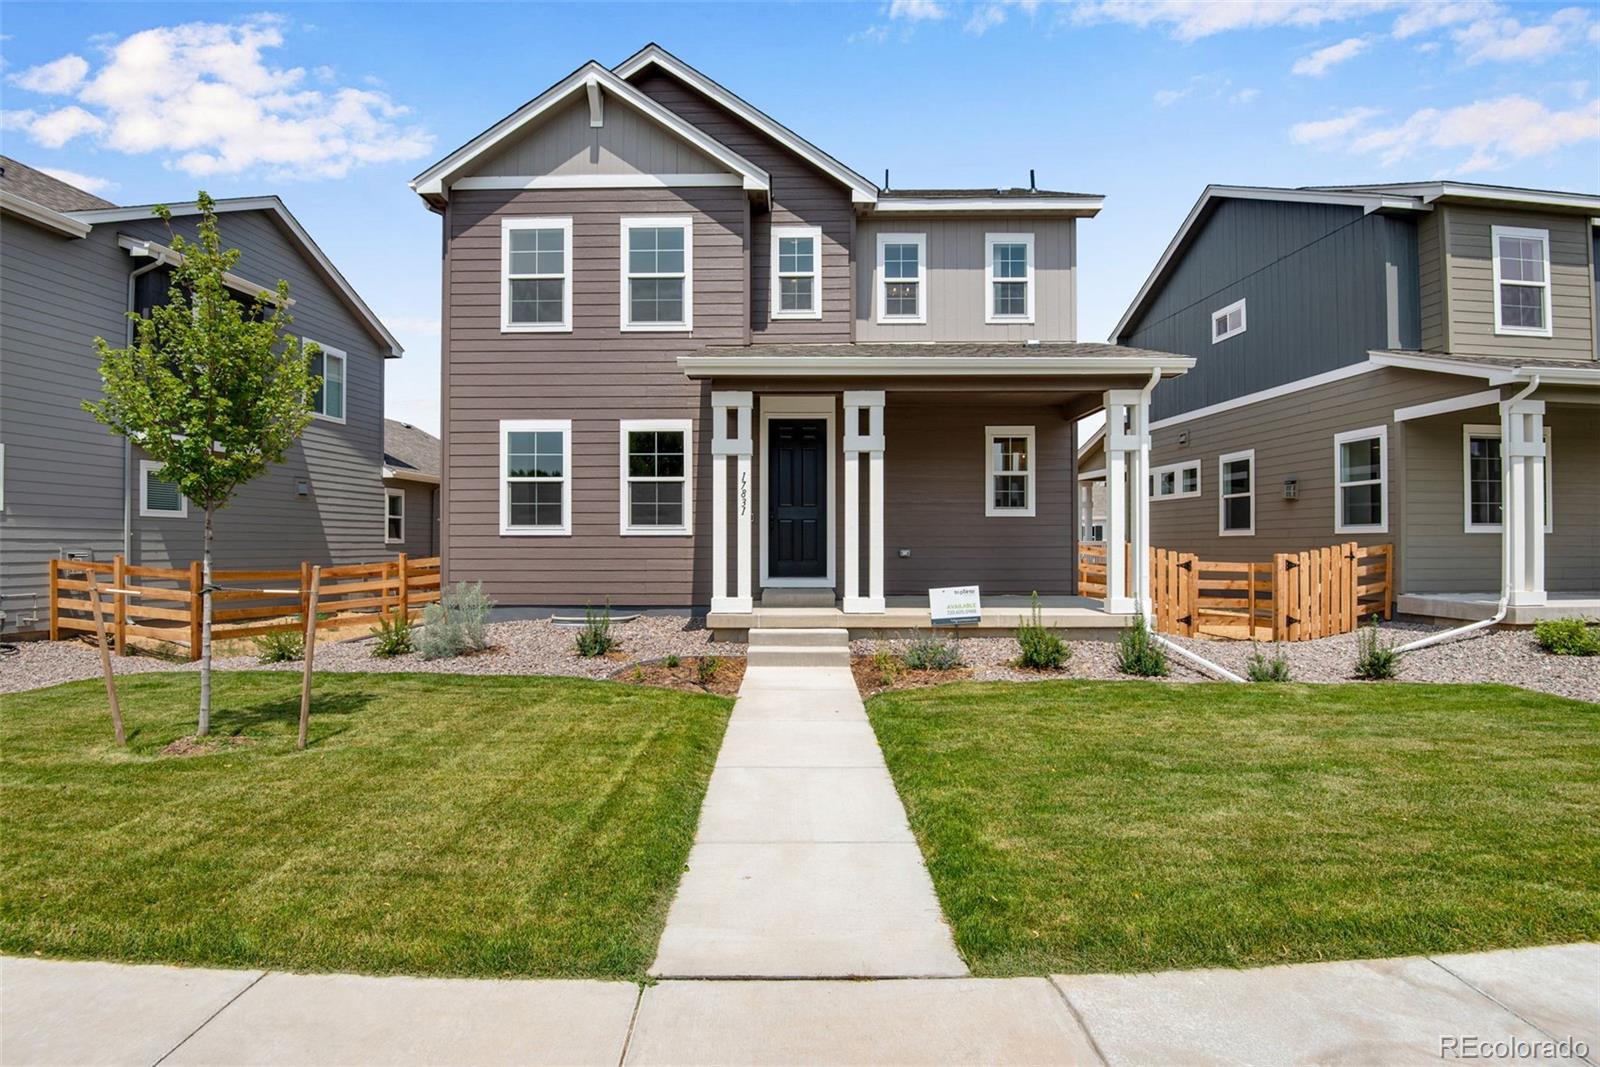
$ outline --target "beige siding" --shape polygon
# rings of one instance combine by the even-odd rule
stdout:
[[[863,220],[857,231],[856,335],[859,341],[1075,341],[1075,224],[1071,219],[1021,218],[1002,219],[890,218]],[[986,325],[985,321],[985,237],[986,233],[1033,233],[1035,238],[1035,321],[1031,324]],[[877,241],[879,233],[925,233],[927,237],[926,325],[882,324],[877,323]]]
[[[1447,327],[1449,312],[1446,302],[1441,236],[1447,209],[1441,207],[1423,217],[1417,222],[1418,244],[1418,263],[1420,294],[1420,347],[1432,351],[1448,351]]]
[[[607,96],[602,127],[591,127],[587,101],[583,97],[561,108],[532,129],[521,133],[510,143],[475,163],[467,173],[472,176],[544,176],[697,174],[726,172],[726,168],[628,105]]]

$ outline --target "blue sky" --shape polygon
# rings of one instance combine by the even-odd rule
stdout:
[[[1044,187],[1106,194],[1106,211],[1081,227],[1079,338],[1105,337],[1205,183],[1314,184],[1447,178],[1592,191],[1600,188],[1600,7],[1553,4],[1300,0],[1082,0],[958,3],[953,0],[895,0],[887,4],[554,5],[490,4],[89,5],[6,3],[0,30],[0,143],[5,153],[75,180],[120,203],[278,192],[408,349],[389,375],[389,414],[438,429],[438,221],[405,186],[410,177],[591,57],[612,65],[653,39],[876,181],[887,167],[896,186],[1025,184],[1031,167]]]

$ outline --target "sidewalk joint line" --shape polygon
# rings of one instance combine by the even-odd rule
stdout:
[[[260,974],[198,1025],[169,1050],[152,1063],[151,1067],[157,1067],[177,1051],[224,1011],[252,989],[272,971],[262,970]]]
[[[618,1067],[625,1064],[638,1018],[642,1005],[642,999],[646,989],[644,984],[640,983],[637,990],[636,1000],[630,1018],[618,1063]]]
[[[1553,1033],[1529,1019],[1513,1008],[1463,976],[1452,970],[1430,954],[1425,958],[1453,978],[1471,990],[1525,1024],[1554,1041],[1562,1040],[1560,1036]],[[1579,1057],[1586,1063],[1593,1065],[1595,1061],[1589,1057]]]
[[[1109,1060],[1079,1009],[1071,1000],[1065,989],[1058,982],[1055,975],[1046,975],[1046,981],[1057,994],[1084,1035],[1094,1053],[1103,1065],[1109,1064]]]

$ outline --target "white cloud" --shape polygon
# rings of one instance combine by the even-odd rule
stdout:
[[[944,6],[936,0],[892,0],[888,16],[892,19],[904,19],[911,22],[942,20],[948,15]]]
[[[1359,37],[1352,37],[1318,50],[1296,61],[1292,67],[1292,74],[1319,77],[1326,74],[1331,68],[1368,50],[1369,43],[1366,39]]]
[[[53,61],[33,67],[9,76],[7,80],[21,88],[33,92],[45,94],[64,94],[72,92],[81,84],[89,69],[89,63],[83,58],[75,54],[69,54]]]
[[[1230,102],[1236,104],[1247,104],[1252,102],[1259,96],[1260,90],[1256,88],[1245,88],[1233,94],[1230,98]]]
[[[1540,62],[1565,49],[1573,40],[1587,38],[1594,27],[1587,13],[1579,8],[1567,8],[1557,12],[1545,23],[1525,26],[1515,17],[1481,19],[1451,33],[1467,63],[1525,61]]]
[[[97,68],[78,77],[75,105],[5,121],[47,147],[59,147],[79,137],[91,136],[106,147],[132,154],[162,152],[183,172],[198,177],[263,169],[274,179],[342,177],[359,164],[415,159],[432,151],[432,136],[409,120],[409,111],[377,89],[345,87],[307,88],[304,68],[269,65],[263,53],[284,46],[284,18],[261,14],[226,23],[191,23],[147,30],[104,42],[104,58]]]
[[[1347,135],[1381,112],[1377,109],[1368,107],[1357,107],[1332,118],[1298,123],[1290,128],[1290,139],[1298,144],[1322,145]]]
[[[998,3],[990,3],[975,7],[964,26],[964,30],[977,35],[981,35],[991,28],[1004,22],[1006,18],[1006,14],[1004,6]]]
[[[1165,89],[1157,91],[1152,98],[1157,106],[1167,107],[1190,95],[1193,88],[1185,88],[1180,90]]]
[[[1283,26],[1310,27],[1362,18],[1397,5],[1395,0],[1081,0],[1073,10],[1073,19],[1082,22],[1119,22],[1143,28],[1160,27],[1178,40],[1192,41],[1229,31]]]
[[[1396,38],[1405,39],[1418,34],[1491,16],[1499,12],[1499,5],[1485,0],[1461,0],[1454,2],[1441,1],[1415,4],[1400,15],[1394,23],[1393,33]]]
[[[88,175],[62,168],[42,167],[43,172],[68,184],[88,192],[97,194],[117,189],[117,183],[112,180]]]

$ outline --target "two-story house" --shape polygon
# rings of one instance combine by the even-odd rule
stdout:
[[[1198,357],[1193,372],[1155,389],[1152,412],[1151,531],[1155,543],[1223,560],[1270,559],[1270,554],[1350,541],[1396,545],[1398,610],[1423,617],[1488,618],[1505,595],[1513,624],[1551,615],[1600,612],[1600,287],[1600,195],[1441,182],[1338,188],[1207,187],[1113,332],[1119,343],[1180,350]]]
[[[80,405],[101,392],[95,337],[123,345],[132,337],[128,311],[141,312],[166,299],[174,253],[168,228],[147,206],[117,206],[9,158],[0,157],[0,454],[0,605],[6,633],[41,631],[48,623],[48,566],[53,557],[106,561],[119,554],[136,566],[184,567],[200,556],[204,521],[142,451],[95,421]],[[401,356],[400,345],[277,197],[218,200],[219,227],[224,244],[242,251],[231,283],[247,300],[287,279],[295,330],[322,349],[312,369],[325,380],[315,399],[316,417],[284,458],[217,513],[215,550],[219,568],[292,568],[302,561],[345,563],[377,559],[394,550],[385,544],[383,395],[385,360]],[[171,205],[174,230],[194,240],[198,208],[192,203]]]
[[[654,44],[611,69],[591,61],[423,172],[411,186],[443,218],[442,549],[448,579],[481,579],[500,605],[535,608],[599,604],[711,609],[713,625],[735,630],[759,624],[760,605],[816,606],[863,626],[885,625],[898,605],[926,620],[929,587],[977,583],[985,594],[1075,594],[1075,420],[1110,403],[1136,428],[1154,381],[1182,373],[1192,361],[1169,353],[1076,342],[1077,224],[1101,210],[1100,196],[1029,189],[883,189]],[[1139,464],[1139,434],[1118,435],[1115,454]],[[1126,615],[1132,601],[1117,596],[1109,609]]]

